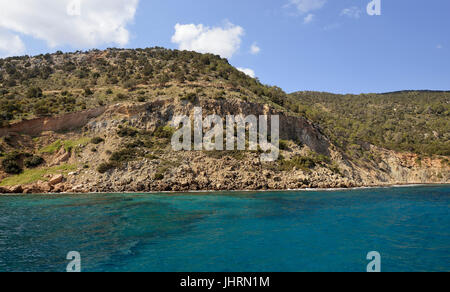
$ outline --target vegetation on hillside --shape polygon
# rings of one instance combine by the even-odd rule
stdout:
[[[28,56],[0,59],[0,124],[4,125],[18,120],[78,111],[105,105],[120,101],[144,102],[153,98],[167,95],[178,96],[182,99],[194,102],[200,93],[215,98],[226,98],[226,95],[233,95],[245,99],[256,98],[281,104],[286,95],[280,88],[262,85],[258,80],[249,77],[231,66],[227,60],[214,55],[158,48],[131,50],[109,49],[105,51],[94,50],[87,52],[64,53],[60,52],[32,57]],[[177,88],[169,90],[175,83]]]
[[[185,102],[195,103],[201,97],[220,99],[235,97],[256,102],[267,103],[281,110],[306,117],[319,125],[332,142],[354,158],[368,157],[368,143],[398,151],[409,151],[425,155],[450,155],[450,92],[425,92],[413,91],[384,94],[342,95],[313,92],[300,92],[287,95],[281,88],[261,84],[257,79],[251,78],[230,65],[227,60],[214,55],[158,48],[132,50],[110,49],[104,51],[94,50],[87,52],[64,53],[60,52],[32,57],[28,56],[0,59],[0,127],[25,119],[74,112],[123,101],[144,102],[157,98],[176,97]],[[42,149],[39,153],[53,153],[64,146],[67,150],[92,141],[87,140],[74,143],[58,141]],[[121,128],[117,136],[138,139],[141,135],[135,128]],[[116,167],[131,152],[119,152],[117,161],[111,161],[103,169]],[[10,157],[3,164],[12,172],[19,172],[15,160]],[[153,135],[157,138],[167,139],[167,129],[161,128]],[[27,161],[30,166],[37,165],[41,161],[37,158]],[[124,149],[143,147],[137,144],[129,143]],[[101,138],[96,138],[91,143],[98,144],[103,142]],[[155,141],[139,141],[147,144]]]
[[[295,103],[294,110],[321,125],[325,133],[335,144],[354,156],[361,155],[367,147],[367,143],[394,150],[413,152],[423,155],[450,155],[450,92],[410,91],[382,94],[342,95],[314,92],[299,92],[291,95]]]

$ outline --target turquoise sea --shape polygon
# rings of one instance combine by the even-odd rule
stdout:
[[[82,271],[115,271],[250,272],[303,271],[365,271],[369,261],[365,258],[370,251],[381,253],[382,271],[450,271],[450,186],[439,186],[367,189],[339,191],[227,193],[46,195],[8,196],[0,197],[0,271],[65,271],[69,261],[65,258],[70,251],[80,252]]]

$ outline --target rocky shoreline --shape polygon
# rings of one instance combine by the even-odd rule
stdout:
[[[450,186],[450,183],[421,183],[399,184],[385,184],[365,186],[341,187],[324,187],[310,188],[288,189],[271,189],[255,190],[251,189],[223,190],[208,190],[210,189],[201,190],[163,191],[165,190],[155,191],[127,191],[117,192],[113,191],[109,192],[101,191],[92,191],[82,190],[79,188],[74,188],[69,185],[63,183],[52,187],[52,186],[47,183],[39,183],[24,186],[4,187],[0,187],[0,196],[19,195],[58,195],[87,194],[167,194],[177,194],[181,193],[185,194],[208,193],[216,192],[214,193],[229,192],[235,193],[268,192],[309,192],[332,191],[357,190],[364,189],[396,188],[406,187],[437,186]]]
[[[201,179],[196,179],[192,180],[182,179],[177,182],[169,180],[163,181],[151,180],[147,183],[142,181],[135,182],[126,178],[121,180],[110,177],[104,178],[111,183],[105,183],[104,181],[79,183],[79,180],[61,175],[56,175],[49,178],[48,181],[40,181],[30,184],[4,187],[0,187],[0,195],[9,194],[75,194],[98,193],[110,194],[113,193],[158,193],[223,192],[245,192],[278,191],[302,191],[345,190],[367,188],[406,187],[424,185],[446,185],[450,184],[449,182],[424,182],[420,181],[414,182],[380,182],[369,184],[359,183],[349,179],[335,176],[333,181],[326,179],[322,179],[314,180],[314,175],[312,178],[292,179],[295,176],[290,176],[291,179],[284,180],[279,176],[268,180],[252,181],[255,183],[241,182],[224,182],[215,184]],[[267,171],[262,173],[267,176]],[[296,177],[302,177],[298,173]]]

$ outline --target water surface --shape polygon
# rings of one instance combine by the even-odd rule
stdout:
[[[176,195],[156,194],[33,195],[0,197],[0,271],[65,271],[68,263],[66,256],[69,251],[77,251],[82,255],[82,271],[181,271],[188,272],[231,271],[365,271],[368,263],[366,256],[369,251],[377,251],[382,255],[382,271],[450,271],[450,186],[428,186],[422,187],[371,189],[345,191],[183,194]]]

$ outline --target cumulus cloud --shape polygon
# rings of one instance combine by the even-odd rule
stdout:
[[[110,0],[106,1],[100,0],[16,0],[12,1],[0,0],[0,28],[30,36],[47,42],[48,46],[53,47],[67,45],[77,48],[95,47],[102,44],[117,44],[123,46],[129,42],[130,34],[126,27],[134,19],[139,0]]]
[[[251,51],[251,54],[255,55],[259,54],[261,50],[259,46],[255,43],[251,46],[250,53]]]
[[[304,23],[306,24],[311,23],[314,19],[315,15],[313,14],[308,14],[304,19]]]
[[[355,6],[348,8],[342,10],[341,15],[342,16],[346,16],[350,18],[358,19],[361,17],[362,11],[362,10]]]
[[[295,6],[299,12],[299,13],[304,14],[308,13],[312,11],[320,9],[326,4],[326,0],[289,0],[289,2],[288,6]]]
[[[0,28],[0,57],[7,57],[21,55],[25,53],[25,46],[20,37],[11,33],[4,29]]]
[[[194,24],[176,24],[175,29],[175,33],[172,37],[172,42],[179,45],[178,46],[180,50],[189,50],[204,53],[210,53],[218,55],[224,58],[230,58],[239,50],[241,43],[241,38],[244,34],[244,29],[231,23],[227,23],[224,27],[208,27],[201,24],[196,25]]]
[[[240,71],[253,78],[257,77],[256,76],[255,71],[251,69],[247,68],[242,68],[238,67],[240,68],[236,68]]]

